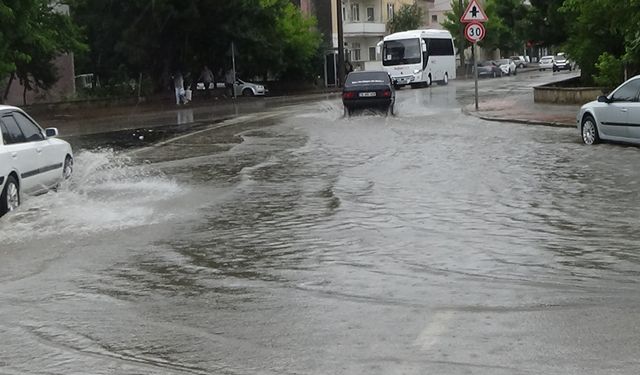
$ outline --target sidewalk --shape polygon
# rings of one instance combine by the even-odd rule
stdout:
[[[494,98],[484,100],[480,98],[478,111],[475,110],[475,104],[466,105],[462,109],[463,113],[485,120],[491,121],[521,123],[525,124],[538,125],[568,127],[576,127],[576,116],[580,107],[579,105],[560,105],[541,103],[534,103],[533,97],[533,93],[525,95],[511,96],[503,98]]]

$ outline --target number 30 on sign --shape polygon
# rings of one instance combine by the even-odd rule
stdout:
[[[472,43],[476,43],[482,40],[485,36],[486,32],[485,28],[483,24],[479,22],[471,22],[466,25],[464,32],[466,38]]]

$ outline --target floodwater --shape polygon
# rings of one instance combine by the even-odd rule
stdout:
[[[462,114],[459,107],[468,100],[469,86],[458,82],[448,86],[398,92],[397,117],[387,117],[371,112],[344,119],[338,100],[323,100],[185,129],[159,128],[103,135],[70,137],[77,151],[75,177],[57,192],[27,199],[18,211],[0,219],[0,374],[549,374],[636,374],[639,369],[640,265],[639,148],[609,144],[589,148],[580,144],[577,130],[484,122]],[[518,90],[517,79],[504,80],[496,90]],[[142,134],[152,140],[136,144]]]

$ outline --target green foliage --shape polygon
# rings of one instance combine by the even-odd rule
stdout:
[[[530,0],[531,5],[526,24],[526,36],[528,40],[540,46],[547,47],[559,46],[565,43],[570,33],[570,26],[574,20],[573,15],[563,9],[564,0]]]
[[[603,0],[566,0],[560,11],[566,14],[571,21],[568,28],[569,37],[566,43],[567,51],[573,59],[577,61],[582,70],[582,78],[585,83],[589,83],[597,79],[601,81],[613,79],[614,59],[628,63],[631,68],[638,65],[640,56],[637,52],[636,44],[637,27],[640,16],[640,4],[635,1]]]
[[[52,62],[54,58],[63,53],[82,50],[84,46],[81,40],[78,28],[73,24],[68,16],[56,12],[49,0],[0,0],[0,14],[2,18],[0,25],[0,78],[5,78],[9,75],[14,75],[28,90],[37,87],[47,89],[57,81],[57,73]]]
[[[489,19],[485,24],[486,32],[486,37],[478,44],[482,47],[491,50],[499,48],[504,54],[515,51],[519,51],[524,44],[526,31],[526,25],[528,25],[527,17],[529,8],[524,4],[523,0],[488,0],[484,8],[486,14]],[[460,21],[462,14],[468,5],[469,1],[465,0],[461,8],[458,0],[452,0],[451,5],[453,11],[445,13],[446,19],[443,23],[443,27],[449,31],[453,35],[456,40],[456,45],[460,46],[460,38],[464,39],[463,44],[465,48],[472,46],[462,35],[464,26]]]
[[[389,33],[418,29],[423,23],[422,19],[423,17],[423,10],[415,3],[410,5],[406,4],[402,5],[398,12],[394,15],[392,19],[388,21],[387,26]]]
[[[460,21],[462,14],[468,5],[470,0],[464,0],[462,9],[458,0],[452,0],[451,5],[452,11],[445,13],[445,19],[442,23],[443,27],[450,32],[454,39],[458,48],[458,53],[461,57],[461,61],[464,61],[464,55],[463,50],[471,46],[471,43],[463,36],[464,26]],[[462,44],[463,48],[459,48]]]
[[[597,85],[610,88],[615,87],[623,81],[624,75],[624,65],[622,59],[606,52],[599,56],[597,63],[595,65],[597,73],[594,76],[594,81]]]
[[[520,51],[525,44],[527,29],[529,24],[528,20],[529,6],[525,5],[524,0],[487,0],[485,9],[488,16],[489,20],[485,25],[487,29],[487,37],[479,44],[485,48],[494,49],[499,48],[505,57],[513,52]]]
[[[304,78],[312,75],[321,40],[321,35],[314,30],[314,20],[307,18],[288,0],[235,0],[231,1],[209,0],[76,0],[73,13],[76,20],[86,31],[91,49],[90,53],[78,59],[78,72],[98,74],[103,82],[118,78],[137,77],[140,72],[152,78],[158,91],[170,85],[169,77],[174,70],[179,69],[196,77],[205,63],[217,74],[231,67],[231,42],[235,44],[237,69],[243,77],[264,76]]]

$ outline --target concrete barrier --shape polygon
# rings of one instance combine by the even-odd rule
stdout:
[[[605,89],[601,87],[576,87],[576,84],[579,83],[579,78],[572,78],[567,80],[534,87],[534,102],[539,103],[568,104],[574,104],[581,105],[594,100],[605,92]]]

